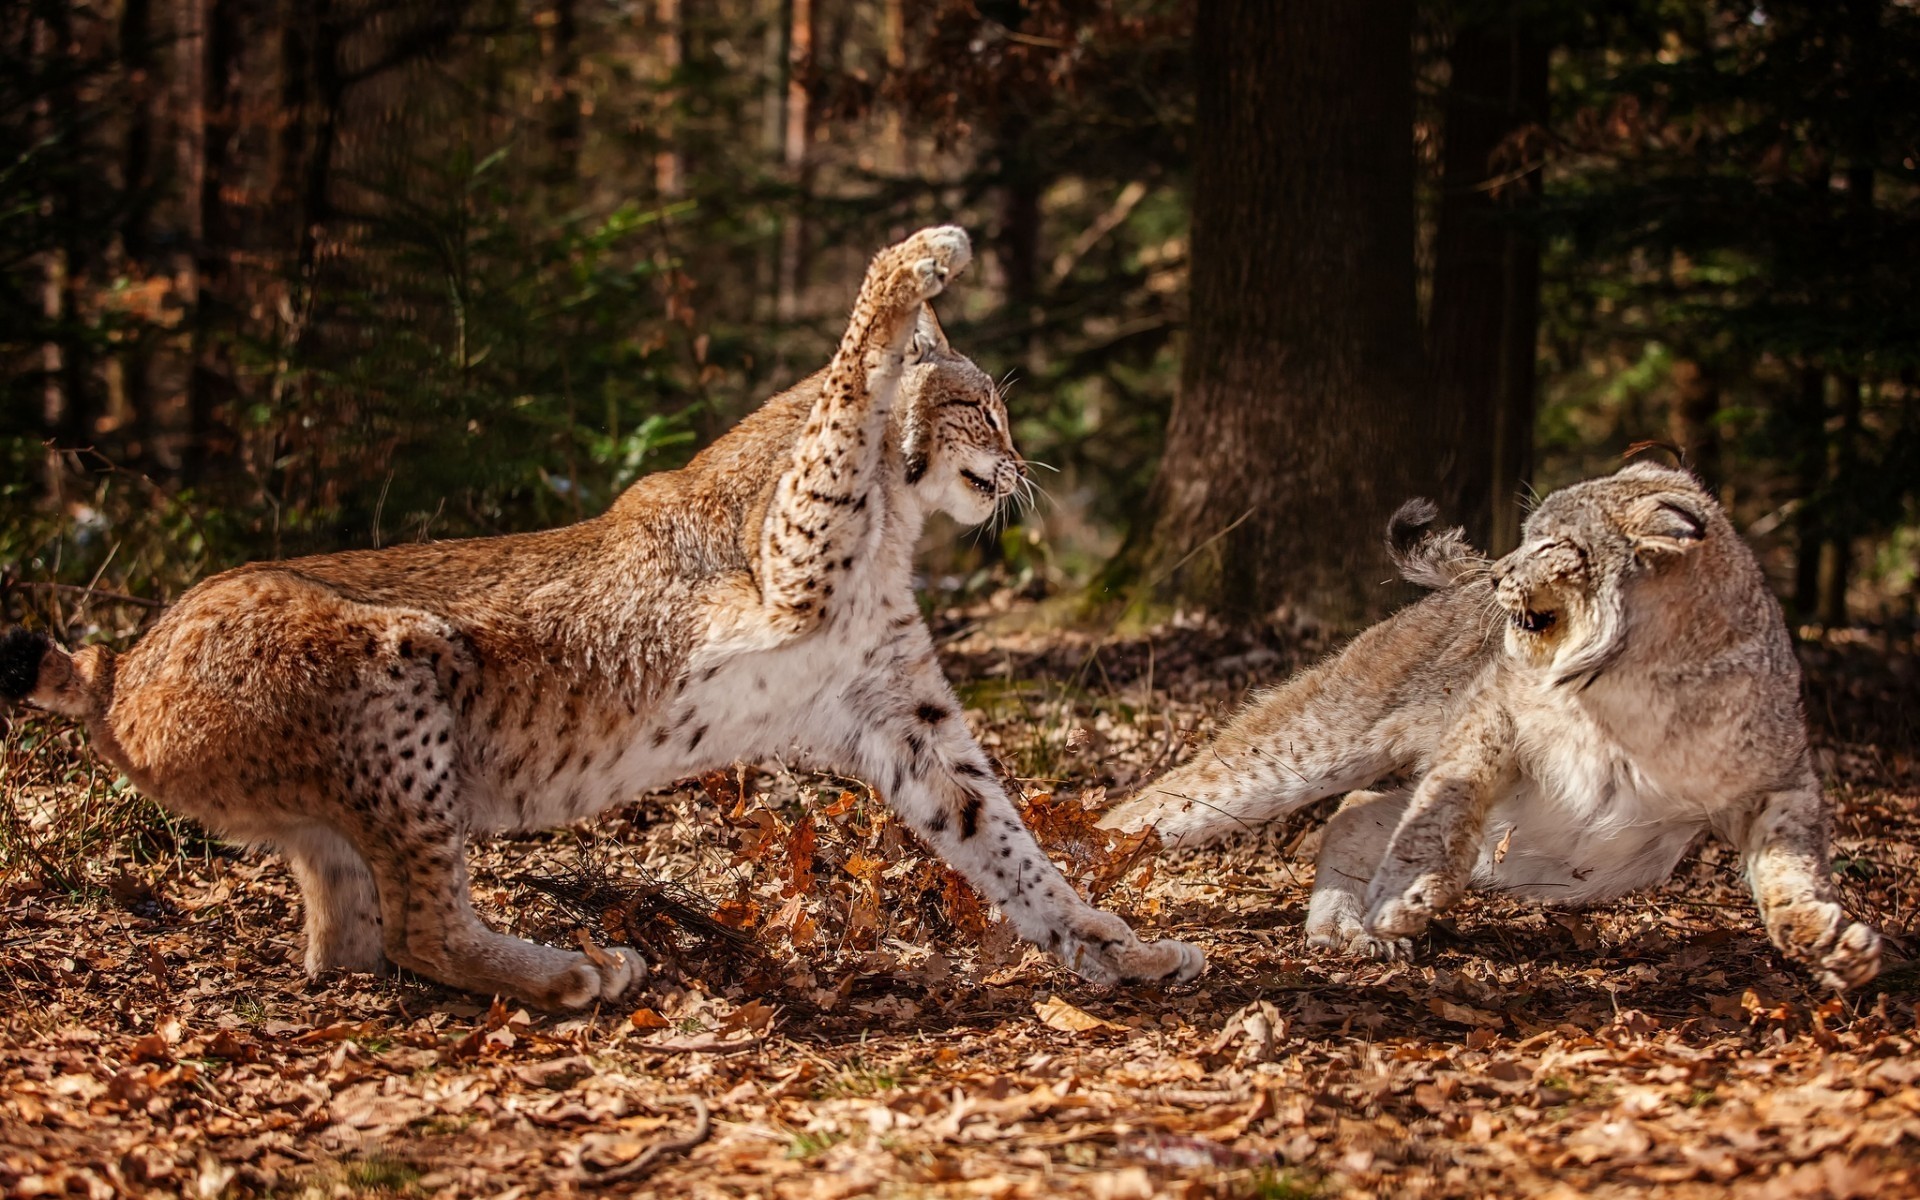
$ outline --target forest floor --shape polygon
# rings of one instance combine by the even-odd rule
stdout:
[[[0,1192],[10,1195],[372,1196],[1021,1196],[1440,1197],[1613,1195],[1831,1197],[1920,1195],[1920,969],[1896,962],[1873,987],[1835,1000],[1770,950],[1726,851],[1702,846],[1660,890],[1584,913],[1478,896],[1443,923],[1411,966],[1317,958],[1302,943],[1316,823],[1303,819],[1221,850],[1165,855],[1093,830],[1088,807],[1168,766],[1246,694],[1325,649],[1304,640],[1175,627],[1135,640],[977,631],[948,615],[944,651],[974,726],[1025,792],[1031,817],[1077,880],[1149,932],[1203,944],[1210,970],[1186,986],[1108,991],[1085,985],[1009,937],[855,782],[771,768],[736,770],[646,798],[579,829],[498,840],[474,855],[475,895],[498,926],[552,941],[632,942],[655,963],[653,980],[620,1003],[570,1018],[528,1013],[408,977],[303,979],[297,897],[279,861],[215,846],[124,793],[56,723],[16,717],[7,731],[0,827]],[[1820,764],[1839,809],[1836,862],[1851,905],[1890,934],[1896,961],[1920,948],[1920,720],[1913,655],[1840,637],[1808,646],[1810,712]]]

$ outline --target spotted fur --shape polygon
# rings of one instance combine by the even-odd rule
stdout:
[[[1411,505],[1395,517],[1389,540],[1409,577],[1442,589],[1362,634],[1346,650],[1257,699],[1189,763],[1149,786],[1107,818],[1120,827],[1156,826],[1170,844],[1207,842],[1335,795],[1347,798],[1326,829],[1306,929],[1314,946],[1338,952],[1395,956],[1471,886],[1567,904],[1597,903],[1664,880],[1696,837],[1713,832],[1738,848],[1770,939],[1834,988],[1858,987],[1879,971],[1880,937],[1843,910],[1829,872],[1830,809],[1808,759],[1795,656],[1780,612],[1753,557],[1717,505],[1687,473],[1644,464],[1551,494],[1529,518],[1521,546],[1495,564],[1471,552],[1457,532],[1431,533],[1432,506]]]
[[[926,304],[971,257],[964,231],[928,228],[875,257],[831,365],[743,421],[683,469],[641,479],[604,516],[546,533],[403,546],[244,567],[199,584],[121,658],[99,647],[41,655],[29,701],[83,719],[98,749],[145,792],[230,838],[273,847],[288,858],[305,900],[308,971],[375,969],[387,960],[456,986],[564,1009],[619,995],[642,969],[631,949],[577,954],[493,932],[471,908],[464,846],[472,835],[572,822],[657,786],[738,760],[783,753],[871,781],[903,818],[1027,936],[1091,979],[1146,981],[1197,973],[1202,956],[1180,942],[1140,942],[1121,920],[1087,905],[1040,851],[963,720],[911,593],[911,554],[925,514],[937,508],[969,522],[985,519],[1024,479],[996,389],[973,364],[951,350]],[[18,667],[32,647],[14,640],[3,657]]]

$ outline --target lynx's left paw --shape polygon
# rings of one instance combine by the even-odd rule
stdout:
[[[1198,976],[1205,967],[1204,954],[1196,947],[1176,940],[1142,941],[1120,917],[1097,911],[1074,927],[1056,951],[1064,964],[1093,983],[1131,985],[1161,981],[1182,982]]]
[[[1369,932],[1357,919],[1343,922],[1309,923],[1306,930],[1308,945],[1313,949],[1338,957],[1369,959],[1377,961],[1404,961],[1413,958],[1412,942],[1408,937],[1379,937]]]

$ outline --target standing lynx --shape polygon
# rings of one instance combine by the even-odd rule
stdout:
[[[1808,759],[1795,651],[1756,561],[1715,502],[1683,471],[1643,464],[1551,494],[1528,519],[1520,548],[1493,564],[1468,549],[1459,532],[1428,533],[1433,506],[1417,501],[1396,513],[1390,539],[1407,578],[1438,590],[1363,634],[1342,652],[1256,700],[1192,761],[1149,786],[1106,818],[1111,825],[1154,825],[1170,844],[1206,842],[1335,795],[1347,799],[1325,830],[1305,932],[1317,948],[1394,957],[1472,885],[1568,905],[1600,902],[1664,880],[1696,837],[1712,831],[1737,847],[1770,939],[1837,989],[1861,985],[1879,970],[1880,937],[1841,908],[1828,870],[1831,811]]]
[[[733,762],[787,751],[872,782],[897,812],[1027,936],[1094,981],[1145,981],[1196,975],[1203,957],[1185,943],[1139,941],[1122,920],[1085,904],[1039,849],[964,723],[911,595],[911,554],[925,514],[936,509],[978,523],[1019,486],[1025,473],[992,382],[947,346],[926,304],[971,257],[963,230],[925,229],[875,257],[831,365],[754,413],[683,469],[641,479],[602,516],[557,531],[346,553],[243,567],[196,586],[122,657],[95,646],[70,657],[38,636],[14,630],[0,649],[0,690],[84,721],[98,750],[148,794],[231,838],[285,854],[304,894],[308,971],[376,969],[384,959],[456,986],[564,1009],[619,995],[645,969],[631,948],[581,954],[529,943],[489,929],[471,907],[464,846],[471,835],[573,822],[657,786]]]

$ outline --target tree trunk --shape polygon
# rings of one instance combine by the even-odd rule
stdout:
[[[1444,519],[1464,524],[1473,543],[1501,553],[1518,542],[1521,495],[1530,476],[1540,292],[1540,245],[1523,218],[1539,202],[1543,174],[1518,160],[1517,136],[1546,121],[1548,47],[1511,17],[1506,21],[1468,25],[1455,31],[1449,55],[1451,78],[1444,101],[1441,199],[1435,238],[1433,292],[1427,340],[1430,390],[1440,428]]]
[[[240,9],[235,0],[207,0],[200,14],[199,51],[200,154],[193,205],[195,210],[194,253],[197,284],[188,388],[188,435],[183,460],[184,475],[190,483],[203,483],[211,464],[222,411],[232,398],[234,383],[227,342],[235,315],[227,301],[231,293],[235,231],[224,188],[228,178],[238,114],[238,56],[241,43]]]
[[[682,0],[654,0],[655,35],[660,70],[665,81],[656,102],[659,114],[657,121],[658,146],[654,155],[655,190],[661,199],[675,199],[683,192],[684,163],[676,141],[677,107],[679,100],[679,84],[676,78],[685,59],[685,31],[683,27]]]
[[[1148,513],[1108,577],[1109,584],[1150,585],[1159,596],[1246,620],[1281,610],[1349,628],[1382,612],[1395,597],[1381,543],[1386,520],[1397,505],[1429,484],[1428,411],[1420,402],[1413,263],[1411,4],[1403,0],[1356,4],[1325,0],[1279,5],[1266,0],[1209,0],[1199,6],[1195,33],[1196,113],[1190,319],[1181,383]]]
[[[1669,414],[1669,437],[1680,450],[1686,465],[1699,477],[1709,492],[1717,494],[1722,483],[1721,446],[1717,422],[1720,405],[1720,389],[1718,379],[1697,361],[1684,358],[1673,365],[1671,376],[1674,392]]]
[[[545,119],[548,161],[545,175],[549,186],[565,190],[578,179],[583,127],[580,105],[580,53],[575,0],[553,0],[553,21],[548,29],[546,51],[549,73]]]
[[[132,278],[144,278],[153,270],[150,222],[153,205],[153,158],[156,86],[155,38],[150,0],[125,0],[119,27],[119,54],[127,81],[128,123],[122,159],[122,216],[118,234],[118,248],[125,272]],[[152,460],[154,427],[153,398],[149,375],[151,354],[145,338],[137,334],[126,341],[118,359],[119,395],[115,419],[121,430],[124,456],[128,464],[140,470]]]
[[[1826,543],[1821,556],[1819,583],[1820,594],[1819,613],[1821,623],[1831,629],[1845,626],[1849,619],[1847,595],[1851,581],[1855,537],[1859,523],[1853,495],[1859,486],[1862,401],[1863,380],[1856,374],[1840,374],[1836,380],[1839,426],[1834,435],[1831,483],[1826,491],[1831,502],[1826,506],[1824,528]]]
[[[776,317],[784,324],[799,318],[807,268],[806,208],[812,181],[812,165],[810,161],[811,109],[808,88],[813,56],[813,0],[790,0],[790,7],[783,136],[783,166],[799,197],[783,223],[779,250]]]
[[[1826,403],[1827,375],[1819,367],[1802,367],[1792,405],[1785,412],[1786,437],[1791,448],[1793,472],[1799,503],[1794,515],[1795,541],[1795,576],[1792,608],[1797,621],[1813,621],[1818,613],[1825,508],[1828,500],[1827,484]]]

